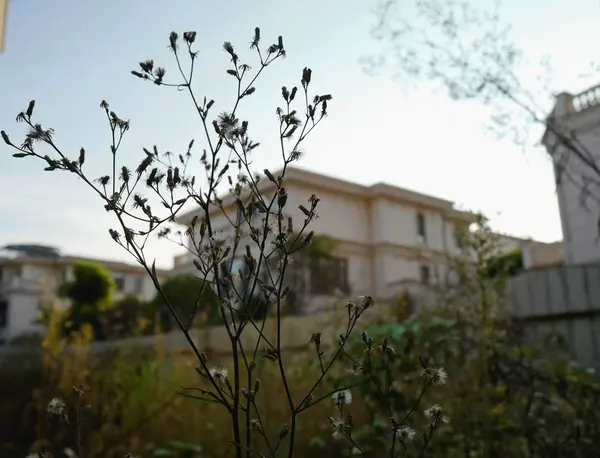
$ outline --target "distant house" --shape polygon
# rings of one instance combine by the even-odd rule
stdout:
[[[559,241],[547,243],[525,238],[521,238],[502,234],[498,234],[498,239],[499,249],[503,252],[509,252],[519,250],[522,252],[523,260],[523,267],[526,269],[530,268],[545,267],[559,265],[564,263],[564,249],[563,242]]]
[[[309,276],[307,290],[316,297],[330,295],[335,290],[348,290],[357,295],[368,294],[381,298],[390,297],[405,287],[407,283],[429,283],[444,274],[443,258],[457,249],[454,235],[455,226],[469,224],[474,221],[474,214],[456,209],[453,202],[381,183],[365,186],[296,168],[287,168],[285,182],[289,195],[286,211],[287,216],[291,216],[296,226],[301,225],[305,217],[297,207],[301,204],[308,206],[308,199],[314,193],[321,199],[317,211],[319,216],[309,228],[317,234],[331,236],[340,242],[335,254],[341,264],[341,273],[331,276],[323,285],[324,273],[314,268]],[[175,258],[175,271],[193,271],[192,256],[188,254]],[[231,233],[230,225],[224,216],[216,212],[213,221],[213,227],[224,233]],[[192,211],[178,218],[179,224],[188,225],[199,211]],[[225,205],[230,217],[235,219],[236,209],[234,202],[226,199]],[[266,179],[261,181],[264,193],[273,192],[273,184]]]
[[[547,119],[548,126],[541,141],[553,159],[557,185],[557,193],[564,240],[565,264],[579,264],[599,262],[600,258],[600,94],[600,84],[577,94],[561,93],[556,96],[555,106]],[[571,142],[574,148],[584,153],[579,155],[569,148],[565,147],[565,142]]]
[[[103,265],[111,272],[116,283],[116,299],[130,293],[137,295],[142,299],[151,299],[155,293],[154,285],[144,269],[140,266],[106,260],[102,260],[73,256],[63,256],[55,248],[33,245],[12,245],[0,250],[0,343],[7,342],[20,335],[29,333],[42,332],[43,328],[35,323],[44,292],[55,292],[61,283],[72,278],[72,266],[79,261],[90,261]],[[158,274],[164,277],[169,272],[159,270]]]

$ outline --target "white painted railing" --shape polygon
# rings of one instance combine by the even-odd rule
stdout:
[[[598,85],[573,96],[571,101],[574,112],[580,112],[597,105],[600,105],[600,85]]]

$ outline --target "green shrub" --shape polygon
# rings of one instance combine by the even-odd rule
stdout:
[[[179,314],[186,319],[194,315],[193,326],[200,326],[208,323],[213,324],[219,321],[220,315],[218,300],[210,284],[191,274],[181,274],[168,277],[161,286],[163,293],[157,293],[151,304],[153,312],[159,321],[159,328],[163,333],[174,329],[176,324],[166,305],[167,300],[171,303]]]
[[[70,334],[80,331],[85,324],[92,327],[95,337],[100,340],[105,338],[100,318],[100,313],[108,308],[112,303],[112,298],[116,285],[109,271],[101,265],[96,263],[80,261],[73,265],[73,280],[64,282],[60,287],[59,294],[70,300],[70,309],[64,318],[63,327],[63,333]]]
[[[152,329],[151,325],[154,317],[152,311],[152,306],[148,303],[140,299],[135,295],[129,294],[114,303],[110,309],[100,312],[100,320],[104,337],[112,340],[122,338],[132,337],[151,333]]]

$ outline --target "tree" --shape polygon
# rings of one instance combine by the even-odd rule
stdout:
[[[523,270],[523,255],[521,249],[517,249],[496,258],[492,264],[488,268],[488,274],[492,277],[499,275],[507,275],[510,277],[517,275]]]
[[[129,294],[114,303],[111,307],[100,314],[100,318],[103,329],[104,336],[108,339],[116,339],[130,337],[142,334],[150,329],[149,324],[153,317],[150,312],[151,308],[150,304],[139,299],[136,295]]]
[[[89,324],[92,328],[97,339],[104,339],[100,318],[100,313],[110,307],[114,291],[116,287],[115,282],[109,271],[98,263],[79,261],[73,265],[73,280],[64,282],[59,289],[60,296],[70,299],[71,305],[63,324],[63,331],[68,334],[79,331],[84,324]]]
[[[454,100],[479,100],[490,108],[489,131],[500,137],[510,136],[515,143],[521,146],[529,145],[532,127],[541,127],[545,131],[551,157],[555,165],[557,185],[564,179],[572,183],[580,192],[583,200],[591,199],[600,205],[600,194],[596,191],[600,183],[600,164],[586,145],[581,142],[571,128],[553,115],[549,115],[554,99],[554,92],[550,89],[552,73],[551,60],[546,55],[538,62],[532,62],[512,39],[509,26],[503,22],[496,10],[488,10],[476,3],[463,0],[417,0],[410,2],[395,0],[381,0],[376,11],[376,22],[372,35],[385,46],[381,54],[367,59],[367,69],[374,69],[391,63],[394,73],[406,82],[431,82],[446,91]],[[529,82],[525,72],[532,73],[537,65],[536,78]]]
[[[166,305],[167,300],[174,306],[179,314],[187,320],[197,318],[201,318],[193,324],[209,323],[213,323],[217,322],[220,316],[217,298],[210,284],[191,274],[182,274],[169,277],[162,283],[162,293],[157,293],[151,303],[151,307],[154,312],[154,318],[158,320],[158,324],[161,331],[168,331],[172,330],[175,324]]]

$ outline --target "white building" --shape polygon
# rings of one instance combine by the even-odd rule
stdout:
[[[547,119],[548,127],[542,139],[543,144],[554,160],[558,199],[564,240],[565,264],[574,264],[594,262],[600,261],[600,105],[600,85],[576,95],[564,93],[557,95],[554,109]],[[581,154],[575,153],[572,149],[565,147],[565,142],[570,142]]]
[[[285,183],[289,195],[285,213],[292,218],[296,227],[302,223],[304,216],[298,208],[300,204],[307,206],[309,197],[314,193],[320,200],[317,210],[319,217],[308,228],[318,234],[328,235],[340,241],[336,253],[342,262],[341,273],[328,280],[326,287],[322,285],[323,272],[314,272],[308,282],[311,293],[318,296],[330,293],[336,288],[343,290],[350,288],[352,293],[358,295],[368,294],[380,298],[388,298],[421,283],[433,282],[445,276],[445,258],[457,252],[455,229],[458,225],[468,225],[476,219],[472,213],[456,209],[453,202],[381,183],[365,186],[294,168],[287,168]],[[175,271],[195,271],[191,265],[193,257],[188,253],[175,258]],[[231,233],[231,225],[219,210],[212,221],[213,228]],[[511,238],[506,251],[521,247],[530,254],[529,245],[540,245],[529,240]],[[188,226],[195,215],[203,216],[197,210],[179,217],[178,222]],[[223,202],[231,219],[235,221],[236,207],[232,199]],[[270,196],[275,186],[264,178],[262,192]],[[528,259],[528,266],[534,265],[536,261],[531,254]]]
[[[36,322],[44,293],[55,291],[63,281],[72,279],[72,266],[79,261],[91,261],[101,264],[111,272],[116,284],[115,299],[128,294],[134,294],[145,300],[151,299],[155,293],[154,285],[142,267],[114,261],[92,259],[73,256],[61,256],[57,250],[41,246],[12,246],[15,248],[0,250],[0,343],[5,343],[20,335],[44,331]],[[159,275],[166,276],[167,271],[158,271]]]

